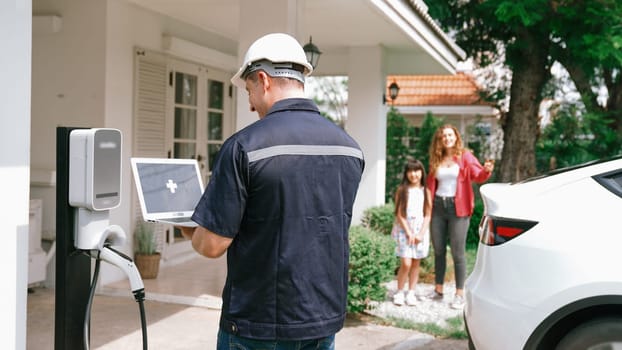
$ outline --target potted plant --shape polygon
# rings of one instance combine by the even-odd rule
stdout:
[[[134,233],[135,245],[135,252],[134,261],[143,279],[152,279],[157,277],[159,269],[160,259],[160,253],[156,251],[157,247],[157,239],[153,225],[143,222],[139,222],[136,226]]]

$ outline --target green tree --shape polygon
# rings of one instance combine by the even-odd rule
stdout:
[[[419,137],[416,143],[415,152],[415,157],[423,163],[426,169],[426,173],[429,166],[429,148],[432,142],[433,137],[438,127],[442,126],[444,123],[444,119],[436,117],[430,112],[428,112],[425,117],[419,132]]]
[[[387,203],[391,201],[395,190],[400,182],[404,165],[409,158],[414,158],[415,154],[415,150],[412,146],[415,135],[415,130],[401,114],[395,108],[391,107],[387,115],[386,161],[385,180],[385,202]]]
[[[554,36],[552,41],[551,56],[565,67],[582,97],[583,102],[588,112],[601,115],[605,120],[606,131],[614,130],[618,136],[622,134],[622,2],[618,0],[595,0],[589,1],[569,0],[553,2],[552,10],[555,14],[554,20],[551,24]],[[598,130],[592,130],[596,138],[606,138],[606,134],[600,134]],[[606,90],[608,96],[605,100],[601,99],[601,90]],[[607,147],[619,147],[620,139],[616,143],[605,145]]]
[[[618,137],[615,130],[611,130],[608,119],[597,113],[580,113],[576,105],[570,104],[560,105],[550,124],[545,127],[537,145],[537,166],[540,173],[558,168],[565,167],[608,156],[608,148]]]
[[[305,87],[313,97],[314,102],[318,105],[321,115],[343,128],[345,124],[347,117],[348,83],[348,78],[345,76],[329,76],[313,77],[307,78],[307,83]]]
[[[422,125],[419,129],[418,138],[415,128],[409,124],[407,120],[396,109],[391,108],[387,115],[388,120],[387,122],[386,169],[385,202],[388,203],[392,201],[392,197],[397,187],[402,179],[402,174],[405,163],[409,159],[416,159],[422,162],[427,170],[429,164],[429,149],[435,130],[444,123],[443,119],[436,117],[431,113],[427,113]]]
[[[544,88],[551,76],[550,69],[553,62],[558,61],[565,65],[585,101],[595,100],[593,94],[588,98],[596,81],[607,88],[609,94],[607,112],[611,117],[611,127],[619,128],[622,97],[620,70],[622,59],[622,16],[620,0],[490,0],[484,1],[437,0],[428,2],[430,14],[447,30],[455,33],[457,42],[480,67],[485,67],[499,61],[512,72],[508,85],[489,91],[488,98],[499,103],[509,97],[509,105],[500,122],[504,132],[504,145],[498,170],[500,181],[515,181],[536,174],[536,142],[539,135],[539,107],[544,95]],[[593,109],[597,105],[587,102],[586,108]]]

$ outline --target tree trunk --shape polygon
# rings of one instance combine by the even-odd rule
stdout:
[[[618,78],[616,82],[608,85],[609,97],[608,101],[607,108],[612,117],[612,121],[610,127],[614,130],[616,130],[618,135],[622,135],[622,79]]]
[[[518,39],[520,43],[520,49],[515,49],[508,53],[508,60],[512,63],[513,69],[509,110],[503,121],[504,143],[499,174],[501,182],[515,182],[536,174],[535,147],[539,132],[539,106],[541,99],[541,91],[548,75],[546,68],[547,43],[537,41],[538,35],[524,30]]]

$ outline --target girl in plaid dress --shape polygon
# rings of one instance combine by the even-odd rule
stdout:
[[[420,259],[427,257],[429,253],[430,240],[428,231],[430,219],[430,209],[425,197],[425,172],[423,164],[416,160],[411,160],[404,166],[403,178],[395,193],[395,215],[396,219],[392,231],[392,236],[396,243],[396,254],[400,259],[400,265],[397,275],[397,291],[393,297],[393,302],[397,305],[412,305],[416,304],[415,288],[418,280],[420,267]],[[405,294],[404,288],[408,279],[408,290]]]

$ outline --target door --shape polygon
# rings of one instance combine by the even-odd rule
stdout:
[[[167,153],[169,158],[196,158],[200,166],[205,187],[210,178],[214,160],[225,139],[233,133],[232,100],[232,87],[229,81],[230,73],[192,63],[177,61],[173,61],[170,66],[169,77],[169,108],[167,122],[167,132],[169,136],[168,149]],[[168,230],[166,240],[168,256],[188,250],[188,244],[183,238],[179,230],[172,227]],[[178,243],[185,243],[177,248]]]

